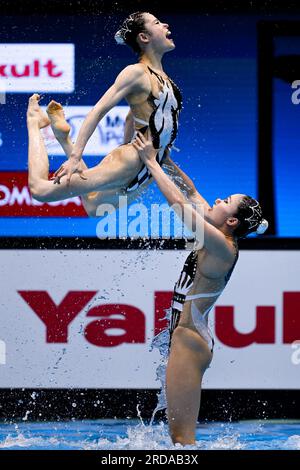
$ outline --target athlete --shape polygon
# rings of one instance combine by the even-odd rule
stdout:
[[[27,118],[29,141],[29,187],[34,198],[42,202],[51,202],[79,195],[83,197],[84,204],[90,216],[95,214],[95,207],[102,202],[111,202],[112,198],[118,206],[118,195],[130,194],[132,199],[141,187],[147,185],[151,176],[141,160],[133,144],[129,141],[115,149],[96,166],[88,169],[82,159],[82,154],[89,139],[101,119],[106,115],[108,111],[124,98],[132,109],[127,120],[132,122],[133,133],[140,131],[152,140],[158,163],[162,164],[177,135],[179,112],[182,106],[181,93],[174,83],[164,72],[161,61],[165,53],[172,51],[175,47],[168,24],[161,22],[150,13],[138,12],[129,16],[115,36],[118,43],[126,44],[139,54],[138,63],[126,67],[118,76],[115,82],[103,96],[87,116],[81,128],[75,146],[71,141],[61,105],[53,101],[49,105],[47,111],[54,133],[69,158],[56,172],[53,181],[48,181],[49,171],[48,157],[40,131],[41,127],[48,125],[39,106],[39,95],[35,94],[29,99]]]
[[[181,176],[186,183],[188,190],[185,196],[162,170],[155,158],[156,152],[150,140],[146,139],[142,134],[138,134],[133,144],[165,197],[190,230],[198,226],[195,231],[198,247],[188,256],[178,281],[175,286],[171,309],[168,340],[170,348],[166,374],[166,388],[167,408],[170,434],[173,442],[185,445],[195,443],[195,431],[200,407],[201,385],[203,376],[212,361],[214,340],[212,334],[208,327],[208,314],[223,291],[238,260],[238,239],[246,236],[253,232],[260,234],[264,233],[269,223],[263,218],[261,207],[255,199],[242,194],[235,194],[223,199],[217,199],[212,208],[198,192],[190,179],[182,172]],[[200,246],[204,234],[203,242]]]

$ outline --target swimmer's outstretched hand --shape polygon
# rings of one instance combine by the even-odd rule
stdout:
[[[153,146],[152,140],[146,138],[142,133],[138,132],[136,138],[133,142],[134,149],[135,148],[138,152],[139,156],[144,163],[146,164],[156,160],[157,151]]]
[[[54,180],[54,184],[60,184],[60,180],[63,176],[67,177],[66,181],[68,185],[70,183],[71,177],[74,173],[78,173],[81,179],[82,179],[86,180],[87,178],[83,176],[82,171],[83,173],[83,170],[81,166],[81,161],[76,158],[70,157],[69,160],[62,164],[58,170],[54,173],[54,177],[51,179]]]

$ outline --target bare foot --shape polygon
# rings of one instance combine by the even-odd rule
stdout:
[[[27,119],[29,122],[34,120],[38,123],[39,127],[39,128],[43,128],[49,125],[50,121],[46,114],[42,111],[39,105],[40,95],[36,94],[33,94],[29,99],[27,113]]]
[[[49,104],[46,110],[51,123],[51,127],[55,136],[59,142],[67,140],[69,135],[70,130],[70,126],[66,121],[63,108],[61,104],[56,102],[53,99]]]

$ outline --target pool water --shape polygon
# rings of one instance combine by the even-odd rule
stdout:
[[[169,437],[167,425],[163,422],[149,426],[138,420],[97,420],[93,421],[41,422],[0,423],[0,449],[61,450],[73,449],[84,450],[152,450],[183,448],[178,444],[175,448]],[[262,449],[269,450],[300,450],[300,421],[245,421],[230,423],[219,423],[200,424],[197,428],[196,446],[187,446],[188,449],[219,450],[258,450]]]

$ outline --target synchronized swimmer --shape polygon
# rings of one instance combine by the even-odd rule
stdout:
[[[138,130],[151,139],[156,150],[157,159],[160,164],[167,162],[170,167],[176,168],[169,155],[169,150],[176,138],[178,127],[178,118],[182,105],[182,99],[179,89],[163,70],[162,59],[165,53],[172,51],[175,47],[168,24],[161,22],[150,13],[138,12],[129,16],[115,36],[117,42],[129,45],[139,56],[138,62],[123,69],[113,84],[88,114],[81,128],[74,146],[69,136],[70,128],[65,119],[62,106],[54,101],[50,102],[47,109],[48,116],[41,111],[39,104],[39,95],[35,94],[29,100],[27,116],[27,123],[29,139],[28,165],[29,171],[29,186],[34,199],[43,202],[52,202],[75,196],[81,196],[86,212],[91,216],[95,216],[97,208],[101,203],[110,203],[117,209],[119,202],[119,195],[129,195],[129,202],[137,197],[140,191],[149,185],[151,177],[147,168],[140,159],[131,141]],[[103,117],[124,98],[130,106],[130,112],[127,119],[125,143],[112,151],[96,166],[88,169],[81,157],[90,137]],[[40,132],[40,128],[50,124],[68,159],[55,173],[54,181],[49,181],[49,162],[47,152]]]
[[[268,223],[263,217],[261,207],[255,199],[242,194],[234,194],[224,199],[217,198],[212,208],[195,187],[191,180],[182,171],[182,176],[188,188],[187,198],[183,193],[160,167],[155,158],[156,153],[151,141],[146,139],[142,134],[137,134],[134,146],[170,205],[174,208],[191,231],[196,223],[203,228],[204,242],[201,236],[198,241],[204,245],[191,252],[185,263],[180,276],[175,286],[171,309],[169,332],[170,349],[166,374],[166,387],[167,409],[170,434],[173,442],[186,445],[195,443],[195,432],[200,406],[202,377],[212,361],[214,341],[213,336],[208,326],[208,315],[227,284],[238,259],[238,240],[254,232],[261,234],[267,229]],[[196,209],[199,207],[204,208],[204,213]]]

